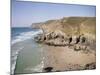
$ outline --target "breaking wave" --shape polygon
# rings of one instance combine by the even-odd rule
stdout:
[[[16,38],[12,40],[11,44],[16,44],[14,43],[20,42],[25,40],[30,39],[37,35],[38,34],[42,33],[42,30],[37,30],[39,31],[35,31],[23,32],[19,34],[20,35],[13,37]]]
[[[42,33],[42,30],[37,30],[39,31],[33,31],[23,32],[18,35],[13,38],[15,39],[12,39],[11,45],[15,44],[19,42],[24,41],[28,39],[30,39],[34,37],[38,34]],[[11,74],[13,75],[14,74],[15,66],[16,68],[16,63],[18,56],[19,52],[25,47],[21,47],[16,50],[12,50],[11,57]]]

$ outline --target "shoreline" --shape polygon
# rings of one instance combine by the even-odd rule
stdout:
[[[44,60],[44,65],[43,72],[62,71],[76,70],[80,70],[95,69],[96,67],[96,39],[95,28],[96,22],[95,17],[89,18],[91,17],[63,17],[62,19],[56,20],[58,19],[53,20],[49,20],[38,24],[39,28],[43,31],[43,33],[38,35],[34,38],[36,42],[42,44],[43,46],[43,53],[44,57],[43,62]],[[34,29],[34,26],[33,27]]]

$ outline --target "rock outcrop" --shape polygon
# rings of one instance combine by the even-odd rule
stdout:
[[[38,34],[34,39],[36,42],[44,44],[45,47],[43,48],[45,57],[44,61],[45,67],[43,67],[43,72],[63,71],[76,70],[94,69],[96,68],[95,58],[96,52],[95,54],[96,42],[96,37],[95,39],[96,33],[96,28],[95,30],[96,24],[96,18],[94,17],[64,17],[64,18],[57,20],[51,20],[44,22],[37,24],[39,23],[35,24],[39,27],[35,27],[43,30],[43,32],[42,34]],[[58,67],[59,64],[62,67]],[[35,28],[34,25],[33,28]],[[75,60],[72,60],[73,59]]]
[[[74,47],[74,51],[75,50],[77,51],[81,49],[84,47],[80,48],[80,46],[76,44],[82,44],[86,43],[86,39],[84,35],[83,37],[83,34],[75,37],[74,35],[74,37],[69,35],[67,35],[64,33],[60,31],[58,31],[54,32],[48,33],[44,35],[43,34],[39,34],[39,35],[35,37],[35,40],[36,42],[46,44],[50,46],[68,46],[75,45]]]
[[[96,18],[94,17],[64,17],[64,18],[57,20],[49,20],[45,22],[37,23],[35,23],[31,26],[34,28],[38,28],[43,30],[43,34],[39,34],[36,38],[35,36],[35,41],[41,43],[48,44],[46,45],[59,46],[64,46],[76,44],[83,44],[85,43],[87,45],[91,45],[91,48],[95,43],[95,41],[96,37],[95,39],[96,32],[95,27],[96,29]],[[74,46],[74,50],[80,50],[80,47],[76,46]]]

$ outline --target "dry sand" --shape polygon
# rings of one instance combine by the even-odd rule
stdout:
[[[74,49],[70,47],[66,46],[64,47],[46,46],[48,45],[44,46],[43,50],[44,60],[43,59],[44,63],[44,68],[49,67],[53,67],[52,71],[62,71],[75,70],[79,70],[84,69],[86,64],[93,63],[97,62],[96,61],[96,57],[95,50],[90,50],[89,52],[85,53],[85,52],[81,50],[82,51],[74,51]]]

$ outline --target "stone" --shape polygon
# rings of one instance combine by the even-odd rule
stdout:
[[[95,69],[96,67],[96,63],[90,63],[85,65],[85,69]]]
[[[51,72],[53,68],[54,67],[47,67],[43,69],[45,70],[43,71],[47,72]]]
[[[74,48],[75,51],[80,51],[81,50],[80,45],[75,45]]]

